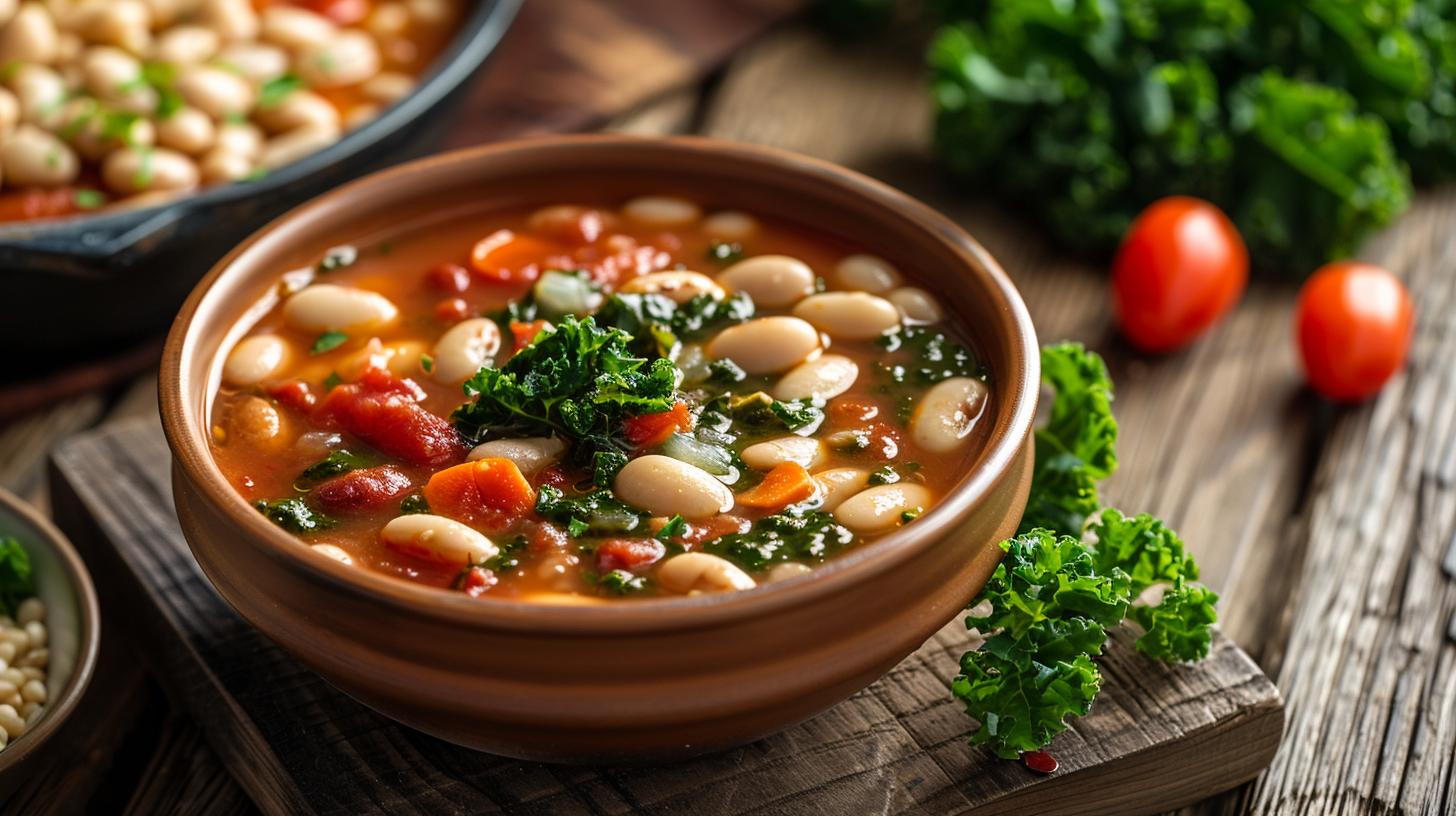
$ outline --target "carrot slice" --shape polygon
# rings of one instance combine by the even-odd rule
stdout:
[[[529,513],[534,506],[535,498],[533,489],[514,462],[503,458],[485,458],[437,471],[423,488],[423,494],[433,513],[494,529],[504,528]]]
[[[667,411],[630,417],[623,420],[623,431],[625,438],[639,448],[646,448],[664,443],[676,430],[688,431],[692,429],[692,417],[685,402],[679,401]]]
[[[777,511],[789,505],[806,500],[814,495],[816,488],[815,482],[803,466],[791,461],[779,464],[769,471],[758,485],[738,495],[735,500],[740,505]]]
[[[519,234],[507,229],[501,229],[480,240],[472,249],[470,263],[477,274],[490,281],[502,283],[522,283],[534,280],[540,274],[540,265],[549,257],[561,254],[562,248],[554,243],[530,236]]]

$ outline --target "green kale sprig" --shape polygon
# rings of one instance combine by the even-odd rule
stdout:
[[[31,564],[28,553],[16,536],[0,536],[0,614],[13,615],[22,601],[35,595],[34,581]]]

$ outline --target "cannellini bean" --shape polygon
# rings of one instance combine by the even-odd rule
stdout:
[[[289,94],[275,105],[261,108],[254,114],[258,123],[272,133],[283,133],[303,128],[314,128],[320,130],[337,132],[340,127],[340,116],[333,104],[320,95],[307,91],[296,91]]]
[[[702,223],[703,230],[711,238],[722,241],[743,241],[752,237],[759,231],[759,222],[752,216],[738,211],[723,211],[708,216]]]
[[[203,0],[201,7],[201,19],[225,40],[251,40],[258,35],[260,24],[257,14],[250,0]]]
[[[159,94],[155,88],[141,81],[141,62],[121,48],[109,46],[96,46],[87,50],[83,59],[83,73],[88,89],[115,111],[150,116],[159,106]]]
[[[255,89],[247,79],[224,69],[208,65],[185,66],[179,73],[175,83],[176,90],[190,106],[200,109],[215,119],[225,119],[246,114],[253,106],[255,99]]]
[[[938,383],[923,395],[912,417],[910,425],[911,437],[916,444],[927,451],[942,453],[954,450],[965,443],[985,409],[988,393],[987,385],[973,378],[956,377]]]
[[[14,94],[0,87],[0,140],[7,138],[14,130],[20,120],[20,113],[19,104]]]
[[[241,399],[232,411],[231,424],[233,433],[247,443],[260,446],[271,447],[283,439],[283,418],[275,407],[268,401],[260,397],[250,395]]]
[[[820,441],[811,437],[797,436],[788,436],[782,438],[756,443],[745,448],[740,455],[744,463],[757,470],[769,470],[785,462],[794,462],[809,469],[824,458],[824,448]]]
[[[289,55],[282,48],[264,43],[252,42],[236,42],[225,47],[218,55],[218,63],[233,69],[253,82],[260,84],[277,78],[287,73],[289,66]]]
[[[9,704],[0,704],[0,729],[3,729],[11,740],[15,739],[23,735],[27,728],[27,723],[19,714],[15,707]]]
[[[621,288],[622,292],[645,294],[659,294],[679,304],[685,303],[701,295],[707,295],[715,299],[723,299],[726,295],[724,289],[707,276],[696,272],[684,271],[666,271],[651,273],[634,278],[626,282]]]
[[[622,211],[627,218],[648,226],[664,228],[676,228],[690,225],[701,219],[701,209],[697,204],[681,198],[666,196],[643,196],[632,199],[625,204]]]
[[[44,622],[46,615],[46,609],[43,601],[36,597],[31,597],[21,602],[18,606],[16,613],[16,622],[23,626],[32,622]]]
[[[184,65],[204,62],[217,55],[221,46],[221,38],[215,30],[199,25],[184,25],[175,27],[161,33],[154,44],[153,53],[157,60],[175,65]]]
[[[24,625],[24,630],[27,634],[29,641],[32,650],[46,646],[48,642],[48,632],[44,623],[39,621],[32,621]]]
[[[125,148],[109,154],[102,165],[102,178],[108,188],[117,194],[127,195],[156,190],[186,190],[197,186],[199,182],[199,173],[195,164],[183,154],[164,148],[153,148],[141,149]]]
[[[897,483],[871,487],[856,494],[845,500],[832,513],[838,522],[854,532],[862,534],[882,532],[894,528],[903,522],[902,514],[908,511],[923,510],[931,505],[931,493],[926,487],[916,484]]]
[[[264,9],[260,16],[260,35],[263,40],[297,51],[324,46],[334,38],[337,28],[328,18],[305,9],[291,6],[273,5]]]
[[[807,565],[796,562],[783,562],[774,565],[768,572],[765,580],[769,583],[776,583],[789,580],[807,575],[812,572],[812,568]]]
[[[365,29],[381,39],[404,36],[410,24],[410,13],[403,3],[392,0],[386,2],[376,3],[373,9],[364,22]]]
[[[156,130],[152,122],[146,119],[112,120],[89,98],[81,97],[67,103],[63,120],[67,122],[60,130],[72,134],[72,144],[81,155],[93,161],[100,160],[110,153],[124,147],[145,148],[153,145],[156,139]],[[125,129],[118,129],[119,123]]]
[[[844,258],[835,266],[838,283],[845,288],[878,294],[886,292],[899,285],[902,279],[895,267],[881,257],[865,254],[856,254]]]
[[[56,72],[42,65],[24,64],[14,71],[8,82],[17,99],[22,121],[44,125],[53,125],[67,94],[66,82]]]
[[[408,95],[413,89],[416,81],[410,76],[401,72],[385,71],[375,75],[363,83],[360,89],[365,96],[376,102],[386,104],[394,102]]]
[[[39,3],[28,2],[23,4],[0,30],[0,63],[29,63],[44,64],[52,62],[55,58],[58,42],[58,30],[52,15]]]
[[[236,181],[248,176],[254,170],[252,160],[240,154],[217,148],[204,155],[199,168],[204,182],[209,184]]]
[[[433,377],[442,383],[453,384],[463,383],[492,361],[501,344],[500,330],[495,321],[487,318],[471,318],[455,324],[440,337],[433,348]]]
[[[264,142],[263,133],[257,126],[247,122],[227,122],[217,128],[215,144],[215,149],[233,153],[251,160],[255,158],[261,153]]]
[[[522,473],[529,476],[558,461],[566,449],[565,441],[553,436],[515,439],[500,439],[489,441],[475,447],[467,457],[468,462],[486,458],[504,458],[512,461]]]
[[[207,152],[212,146],[216,137],[216,130],[213,120],[206,114],[196,108],[184,107],[174,112],[169,116],[158,121],[156,125],[156,139],[159,144],[186,154],[195,156]]]
[[[0,699],[7,699],[13,695],[19,693],[19,685],[7,680],[0,680]]]
[[[353,558],[344,550],[336,545],[324,543],[310,545],[312,550],[323,555],[346,565],[353,565]]]
[[[343,331],[371,329],[393,322],[398,315],[398,308],[384,296],[368,290],[331,284],[314,284],[293,295],[283,305],[284,320],[293,328],[308,332]]]
[[[350,29],[340,32],[322,45],[304,49],[297,59],[295,65],[298,74],[308,86],[319,88],[333,88],[361,83],[379,72],[381,60],[374,38],[362,31]]]
[[[757,584],[747,573],[727,560],[707,553],[690,552],[674,556],[663,562],[656,572],[657,582],[668,591],[683,595],[753,589]]]
[[[323,130],[309,127],[298,129],[270,139],[266,142],[258,160],[259,165],[269,170],[274,170],[287,165],[334,143],[340,134],[337,130]]]
[[[93,43],[116,46],[135,54],[143,54],[149,49],[151,42],[151,9],[141,0],[93,0],[78,9],[71,17],[70,24],[86,40]]]
[[[392,549],[427,560],[461,566],[486,560],[498,554],[498,548],[487,537],[473,529],[451,519],[431,514],[412,514],[398,517],[388,522],[380,532],[381,540]]]
[[[813,477],[820,487],[822,502],[821,509],[830,513],[847,499],[867,487],[870,475],[868,471],[852,467],[843,467],[826,470],[816,474]]]
[[[16,645],[7,641],[0,641],[0,660],[7,663],[15,659],[18,652]],[[4,668],[0,668],[0,676],[3,676]]]
[[[851,358],[840,355],[825,354],[813,360],[801,364],[787,373],[773,389],[773,396],[778,399],[788,401],[808,398],[826,400],[842,395],[852,387],[857,379],[859,370],[858,365]]]
[[[705,518],[730,510],[734,502],[732,491],[704,470],[666,456],[651,454],[632,459],[615,477],[614,488],[618,498],[657,516],[681,515],[689,519]]]
[[[409,11],[413,19],[417,22],[424,25],[439,25],[450,21],[452,17],[452,2],[448,0],[406,0]]]
[[[27,702],[39,704],[45,703],[48,697],[46,687],[41,681],[32,679],[28,681],[21,687],[20,692],[22,698]]]
[[[795,305],[793,313],[836,339],[855,340],[873,339],[900,324],[900,314],[897,308],[886,299],[863,292],[828,292],[812,295]]]
[[[159,28],[167,27],[184,15],[196,12],[201,4],[199,0],[143,0],[151,12],[151,18],[154,26]]]
[[[920,324],[937,323],[943,319],[943,312],[940,306],[928,292],[915,287],[901,287],[886,293],[886,298],[897,307],[907,321]]]
[[[25,124],[18,127],[8,140],[0,147],[0,164],[7,184],[13,186],[59,187],[74,181],[79,173],[79,161],[74,151],[57,137],[33,125]]]
[[[224,382],[238,387],[252,385],[278,377],[293,356],[288,342],[277,335],[265,334],[245,338],[234,347],[226,360],[223,371]]]
[[[808,359],[820,349],[818,331],[809,323],[796,317],[772,316],[756,319],[725,329],[710,341],[706,347],[708,354],[716,359],[730,358],[749,374],[767,374],[783,371]]]
[[[761,255],[741,261],[729,267],[718,276],[718,281],[731,290],[746,292],[758,306],[770,308],[788,307],[814,292],[815,276],[813,270],[801,260],[783,255]]]

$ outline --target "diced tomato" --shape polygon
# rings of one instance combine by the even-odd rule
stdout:
[[[686,544],[697,544],[715,539],[725,535],[747,532],[751,527],[751,522],[747,519],[729,514],[721,514],[699,522],[693,522],[688,530],[680,539]]]
[[[898,456],[901,444],[901,432],[893,426],[884,422],[876,421],[868,423],[865,427],[870,442],[868,450],[873,456],[884,461],[891,461]]]
[[[544,320],[537,320],[529,322],[511,321],[510,328],[514,341],[514,351],[518,352],[530,345],[538,334],[542,331],[552,328],[551,322]]]
[[[455,583],[456,588],[471,597],[479,597],[499,582],[493,571],[479,566],[471,566],[462,571]]]
[[[76,202],[76,189],[72,187],[61,187],[54,190],[34,188],[0,194],[0,221],[11,221],[55,218],[74,214],[81,211]]]
[[[670,410],[654,414],[645,414],[626,418],[623,422],[623,431],[626,438],[638,448],[645,448],[662,444],[676,431],[689,431],[693,428],[691,415],[685,403],[678,400]]]
[[[338,513],[355,512],[374,509],[401,498],[411,490],[413,484],[409,476],[393,466],[385,465],[376,467],[351,471],[324,481],[313,490],[313,498],[327,511]]]
[[[272,385],[267,388],[267,393],[283,406],[302,413],[310,412],[317,403],[317,397],[306,382],[299,380],[292,380]]]
[[[538,555],[554,551],[564,551],[569,543],[569,539],[565,531],[552,524],[544,522],[535,526],[528,538],[528,545],[532,553]]]
[[[633,571],[655,563],[665,555],[666,549],[663,543],[653,538],[639,538],[635,539],[610,539],[600,544],[596,551],[596,568],[599,573],[605,573],[619,569]]]
[[[458,264],[445,262],[437,265],[429,270],[425,277],[428,284],[441,292],[458,294],[467,290],[470,285],[470,273],[466,268]]]
[[[423,494],[433,512],[471,524],[497,530],[506,528],[532,511],[535,501],[534,489],[510,459],[490,457],[457,465],[435,473],[424,487]]]
[[[446,323],[457,323],[469,317],[471,313],[470,305],[463,298],[448,298],[438,302],[434,308],[434,315],[440,321]]]
[[[335,422],[342,428],[387,455],[415,465],[441,466],[457,460],[465,453],[463,442],[448,421],[426,410],[416,403],[425,396],[419,386],[408,380],[397,379],[377,369],[369,369],[359,382],[335,387],[320,406],[320,415]]]
[[[499,283],[521,283],[533,281],[540,274],[541,266],[549,258],[562,252],[562,246],[546,240],[501,229],[482,239],[473,247],[470,260],[472,268],[484,279]]]
[[[829,402],[826,411],[829,422],[833,427],[844,427],[858,425],[879,416],[879,406],[872,401],[847,397],[840,397]]]
[[[581,267],[586,271],[593,281],[604,286],[614,287],[621,281],[667,268],[672,265],[673,259],[670,254],[652,246],[643,246],[620,251],[595,263],[586,264]]]
[[[542,469],[532,479],[537,486],[548,485],[562,490],[572,483],[572,478],[559,468],[553,466]]]

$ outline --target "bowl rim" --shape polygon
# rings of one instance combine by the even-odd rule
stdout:
[[[381,170],[324,193],[278,217],[231,250],[198,283],[179,312],[164,346],[159,379],[159,397],[164,429],[178,472],[260,552],[333,588],[388,607],[465,626],[543,633],[637,633],[706,627],[726,620],[764,615],[827,595],[873,577],[876,564],[898,563],[943,538],[980,505],[1003,478],[1007,478],[1030,439],[1040,387],[1039,345],[1029,312],[1008,275],[984,248],[962,229],[932,208],[881,182],[829,162],[782,149],[698,136],[655,137],[620,134],[579,134],[526,138],[442,153]],[[750,592],[645,599],[583,606],[509,600],[481,600],[340,563],[300,545],[296,538],[267,521],[228,484],[207,448],[205,429],[192,427],[193,390],[207,387],[206,379],[196,383],[185,373],[193,359],[191,339],[202,324],[194,318],[216,284],[257,244],[295,223],[323,216],[335,206],[408,174],[503,157],[520,152],[620,149],[708,154],[716,160],[755,164],[786,173],[805,175],[867,201],[886,218],[895,217],[925,232],[959,257],[971,274],[983,278],[997,302],[987,307],[1007,314],[1013,331],[1006,348],[1016,366],[1009,381],[997,387],[1011,390],[1009,419],[1002,434],[990,438],[986,454],[934,508],[910,525],[826,562],[803,579],[763,585]],[[251,304],[236,304],[224,310],[235,324]]]
[[[56,732],[75,710],[91,681],[99,654],[100,630],[99,604],[93,583],[85,564],[69,539],[39,510],[7,490],[0,488],[0,505],[29,524],[56,554],[77,596],[79,611],[78,652],[74,669],[57,696],[47,703],[47,709],[34,728],[27,731],[0,750],[0,774],[22,763],[27,756],[37,751]]]

